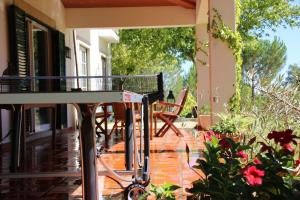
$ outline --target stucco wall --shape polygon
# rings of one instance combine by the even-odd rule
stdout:
[[[7,11],[8,7],[12,2],[12,0],[1,0],[0,3],[0,76],[2,76],[4,70],[7,68],[9,59],[8,43],[8,30],[7,15]],[[9,129],[10,125],[10,112],[6,111],[7,110],[2,110],[1,112],[2,116],[2,120],[0,123],[2,123],[3,135],[4,136],[6,135]]]
[[[233,95],[235,91],[235,59],[232,50],[229,49],[227,44],[218,39],[211,37],[211,51],[210,49],[211,56],[211,75],[212,73],[211,82],[211,89],[213,100],[213,112],[216,113],[224,110],[224,105],[228,103],[229,100]],[[234,30],[235,28],[235,1],[233,0],[219,1],[221,0],[211,0],[211,9],[213,9],[214,8],[221,14],[223,22],[228,26]],[[214,12],[211,10],[211,14]]]
[[[216,39],[210,36],[207,31],[206,24],[196,24],[196,36],[199,48],[203,48],[200,43],[205,41],[209,41],[209,47],[206,51],[208,55],[205,55],[199,50],[196,57],[197,75],[198,108],[200,109],[203,105],[208,104],[211,106],[213,114],[224,111],[225,107],[229,100],[235,92],[235,61],[232,50],[229,49],[227,44],[218,39]],[[213,8],[215,8],[220,14],[224,23],[233,29],[235,29],[235,0],[229,0],[223,1],[217,0],[210,0],[208,6],[212,17],[214,14]],[[207,61],[207,66],[201,62],[197,61],[197,57],[202,61]]]
[[[55,28],[62,31],[65,29],[65,10],[61,0],[24,0],[24,1],[44,14],[53,20],[54,20],[55,24]]]
[[[205,24],[199,24],[197,25],[196,26],[196,35],[197,47],[199,50],[197,51],[195,59],[197,72],[197,93],[198,109],[200,110],[203,106],[211,104],[210,103],[210,90],[209,67],[208,50],[207,46],[208,40],[207,25]]]

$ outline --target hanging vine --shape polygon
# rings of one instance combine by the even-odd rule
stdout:
[[[208,31],[210,31],[213,37],[227,43],[229,48],[232,50],[236,61],[235,70],[236,68],[236,82],[235,84],[236,88],[235,93],[231,98],[229,104],[230,102],[230,110],[234,112],[239,112],[240,110],[240,103],[241,99],[240,94],[240,86],[242,78],[242,51],[243,45],[241,36],[239,32],[230,28],[230,27],[226,26],[223,21],[221,16],[217,10],[213,8],[213,17],[211,22],[212,23],[208,25]],[[240,1],[236,0],[236,9],[235,13],[236,19],[235,18],[236,25],[237,27],[239,23],[240,9]]]

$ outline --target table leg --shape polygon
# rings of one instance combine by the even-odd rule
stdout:
[[[151,103],[150,108],[150,140],[154,139],[153,138],[153,107]]]
[[[18,169],[20,165],[20,147],[21,145],[22,119],[23,114],[22,116],[23,107],[21,105],[17,105],[15,106],[15,110],[13,113],[13,128],[11,146],[11,152],[10,171],[12,172],[16,172]]]
[[[3,138],[2,134],[3,136],[2,131],[2,110],[0,107],[0,138]]]
[[[57,109],[55,105],[52,110],[51,119],[52,117],[51,121],[52,127],[52,149],[55,149],[56,137],[56,131],[57,123],[56,125],[57,119]]]
[[[104,129],[105,140],[105,144],[107,148],[108,146],[109,139],[108,132],[108,125],[107,116],[108,112],[107,109],[107,105],[104,105],[104,127],[105,131]]]
[[[96,160],[96,152],[94,136],[93,117],[92,113],[87,104],[82,104],[78,107],[80,107],[81,115],[82,116],[80,137],[81,139],[81,156],[82,176],[83,182],[82,180],[82,185],[84,197],[85,200],[94,200],[99,199],[98,196],[98,180]]]
[[[150,131],[150,136],[149,133],[149,112],[148,114],[149,108],[149,102],[147,97],[145,96],[143,99],[143,108],[144,114],[143,112],[144,130],[144,170],[143,179],[144,181],[148,181],[149,179],[149,172],[150,168],[149,164],[150,152],[150,138],[152,135]],[[152,106],[150,104],[150,112]],[[151,127],[150,130],[151,131]]]

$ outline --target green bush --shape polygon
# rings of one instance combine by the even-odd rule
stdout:
[[[197,105],[196,98],[190,93],[189,92],[183,109],[180,115],[182,117],[191,117],[192,115],[192,111],[193,107]]]
[[[219,114],[218,116],[220,119],[217,123],[213,125],[212,129],[214,132],[221,133],[234,133],[243,132],[247,130],[249,126],[253,123],[253,119],[249,117],[246,117],[241,115],[226,113],[222,113],[224,114]]]

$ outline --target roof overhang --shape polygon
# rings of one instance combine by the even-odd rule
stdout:
[[[178,6],[183,7],[189,9],[195,9],[196,7],[196,0],[61,0],[65,7],[66,8],[96,8],[123,7],[152,7],[171,6]]]
[[[193,26],[200,23],[207,23],[207,0],[61,0],[65,7],[65,17],[66,27],[71,28],[142,28],[165,27]]]
[[[119,37],[115,31],[111,29],[105,29],[101,30],[98,30],[98,34],[100,38],[102,38],[107,41],[111,43],[118,43],[119,41]]]

